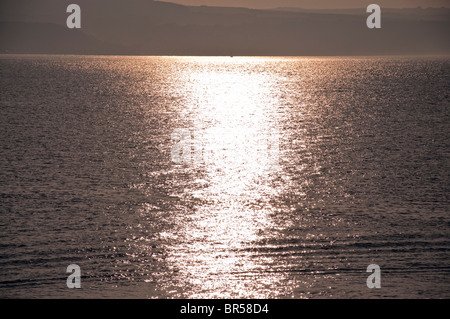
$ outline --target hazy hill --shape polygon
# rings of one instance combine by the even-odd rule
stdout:
[[[450,21],[450,8],[408,8],[404,9],[386,8],[382,8],[383,18],[395,19],[418,20]],[[336,9],[332,10],[328,9],[323,9],[319,10],[315,9],[306,10],[306,9],[284,7],[280,7],[272,10],[287,12],[308,13],[332,14],[355,15],[362,15],[367,16],[365,9],[357,8],[349,9]]]
[[[29,22],[8,22],[0,21],[0,53],[33,53],[42,54],[46,53],[63,54],[96,54],[100,52],[104,54],[112,54],[121,51],[125,52],[125,48],[100,41],[78,30],[72,30],[72,32],[67,32],[67,28],[62,26],[48,23]]]
[[[200,5],[217,6],[238,7],[242,7],[258,9],[272,9],[276,7],[291,7],[307,9],[337,9],[360,8],[366,7],[372,3],[376,3],[384,8],[415,8],[420,6],[425,7],[434,7],[439,8],[444,6],[449,8],[450,4],[448,0],[378,0],[374,2],[373,0],[167,0],[165,1],[178,3],[186,5]]]
[[[385,10],[382,19],[382,30],[369,30],[366,26],[366,10],[344,10],[312,11],[283,9],[271,10],[254,10],[242,8],[192,7],[163,2],[140,0],[76,0],[82,11],[82,29],[72,31],[66,27],[66,6],[75,1],[57,0],[0,0],[0,52],[35,53],[141,54],[216,55],[365,55],[392,54],[450,54],[450,22],[448,9],[429,9]]]

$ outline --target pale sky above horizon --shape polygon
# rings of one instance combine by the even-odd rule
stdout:
[[[237,7],[243,7],[263,9],[282,7],[295,7],[309,9],[332,9],[355,8],[367,7],[370,3],[376,3],[382,7],[391,8],[414,8],[420,6],[424,8],[431,7],[450,7],[450,0],[367,0],[286,0],[157,0],[159,1],[170,2],[188,5],[228,6]]]

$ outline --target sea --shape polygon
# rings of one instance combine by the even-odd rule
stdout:
[[[0,55],[0,298],[119,298],[158,299],[198,298],[271,299],[450,298],[450,57],[431,56],[333,57],[236,57],[20,55]],[[71,287],[74,266],[79,269],[79,288]]]

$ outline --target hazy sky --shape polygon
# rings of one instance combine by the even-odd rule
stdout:
[[[265,8],[288,7],[295,7],[311,9],[324,9],[347,8],[360,8],[368,5],[372,3],[376,3],[383,7],[397,8],[406,7],[415,7],[419,6],[426,7],[450,7],[450,0],[368,0],[370,1],[364,0],[159,0],[163,1],[191,5],[227,6],[247,7],[252,8]]]

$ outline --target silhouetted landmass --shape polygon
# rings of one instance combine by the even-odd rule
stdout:
[[[448,21],[450,18],[450,8],[410,8],[402,9],[386,8],[382,8],[383,18],[396,19],[419,20]],[[367,17],[366,9],[357,8],[347,9],[320,9],[322,10],[312,9],[307,10],[305,9],[284,7],[280,7],[272,10],[288,12],[320,13],[322,14],[357,15],[363,15]]]
[[[0,52],[21,53],[117,54],[168,55],[371,55],[394,54],[450,54],[450,48],[450,28],[449,9],[427,9],[383,10],[381,29],[367,29],[366,24],[367,13],[363,10],[342,10],[312,11],[284,8],[273,10],[256,10],[240,8],[206,7],[192,7],[163,2],[139,0],[79,0],[74,2],[80,5],[82,12],[82,28],[77,30],[66,28],[67,6],[75,1],[55,0],[7,0],[0,3]]]
[[[48,23],[7,22],[0,22],[0,53],[30,53],[43,54],[47,53],[60,54],[112,54],[125,49],[118,46],[105,43],[98,40],[78,30],[72,30],[72,32],[67,32],[67,28],[62,26]]]
[[[450,4],[448,0],[379,0],[375,1],[371,0],[164,0],[168,2],[173,2],[186,5],[200,5],[217,6],[240,7],[259,9],[272,9],[276,7],[291,7],[307,9],[333,9],[356,8],[360,8],[367,7],[369,4],[376,3],[384,8],[415,8],[420,6],[423,7],[435,7],[439,8],[444,6],[449,7]]]

